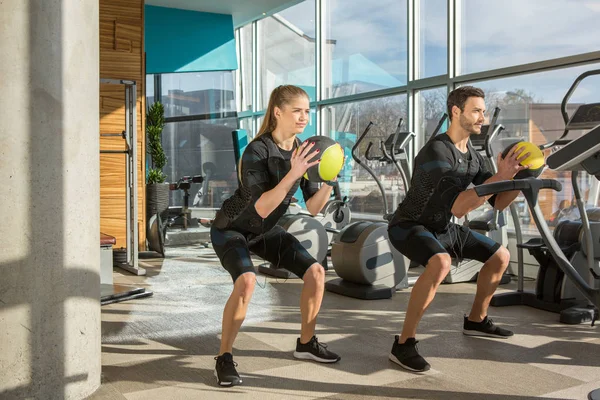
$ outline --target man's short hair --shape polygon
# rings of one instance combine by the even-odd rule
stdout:
[[[452,110],[453,106],[457,106],[462,111],[464,111],[465,103],[469,97],[479,97],[485,99],[485,94],[482,89],[477,88],[472,86],[462,86],[452,91],[449,95],[447,101],[447,110],[450,121],[452,118]]]

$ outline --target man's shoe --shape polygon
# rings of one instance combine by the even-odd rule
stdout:
[[[309,342],[305,344],[300,343],[300,338],[297,339],[297,344],[295,352],[293,354],[295,358],[312,360],[323,363],[334,363],[340,360],[342,358],[340,356],[332,352],[327,349],[327,345],[319,342],[314,335]]]
[[[410,371],[417,372],[422,372],[430,370],[430,365],[418,352],[417,345],[418,341],[414,338],[409,338],[402,344],[398,344],[399,336],[396,334],[395,339],[389,358],[393,362]]]
[[[468,320],[468,318],[465,314],[464,318],[463,333],[469,336],[481,336],[488,337],[501,338],[505,339],[511,336],[513,336],[513,332],[495,325],[492,320],[486,316],[481,322],[475,322]]]
[[[217,383],[221,386],[234,386],[242,383],[242,380],[237,372],[236,368],[237,364],[233,361],[233,357],[231,353],[225,353],[220,356],[215,357],[216,363],[214,374],[217,380]]]

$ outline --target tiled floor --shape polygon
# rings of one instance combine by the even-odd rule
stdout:
[[[420,325],[420,350],[432,365],[432,370],[424,374],[413,374],[401,370],[386,359],[395,335],[401,326],[410,291],[399,292],[390,300],[364,301],[347,298],[326,292],[318,323],[318,338],[343,357],[339,363],[326,365],[295,360],[292,355],[299,328],[299,295],[302,283],[298,280],[277,280],[259,275],[249,312],[235,346],[234,355],[245,384],[231,388],[218,387],[213,375],[214,359],[219,347],[221,313],[232,287],[230,277],[220,266],[208,248],[170,248],[165,259],[142,259],[149,273],[145,278],[115,273],[116,281],[145,285],[155,293],[152,297],[104,306],[102,310],[102,344],[103,385],[90,399],[97,400],[119,399],[142,400],[247,398],[252,399],[416,399],[524,399],[536,397],[568,399],[585,399],[589,391],[600,386],[600,336],[597,328],[586,325],[570,326],[558,324],[558,315],[524,307],[495,308],[490,313],[495,321],[514,330],[517,334],[508,341],[467,337],[461,334],[462,316],[469,308],[476,288],[473,284],[443,285]],[[330,270],[328,280],[336,275]]]

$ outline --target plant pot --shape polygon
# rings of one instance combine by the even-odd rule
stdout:
[[[160,213],[161,221],[165,221],[168,215],[169,199],[169,183],[157,183],[155,184],[147,184],[146,187],[147,211],[147,221],[149,221],[151,216]]]

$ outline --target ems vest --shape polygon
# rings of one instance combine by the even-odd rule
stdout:
[[[467,147],[470,157],[467,161],[447,135],[440,135],[433,140],[442,141],[446,146],[452,155],[453,164],[451,169],[444,174],[437,184],[433,182],[427,170],[427,164],[436,165],[435,160],[429,163],[425,162],[415,167],[410,189],[405,198],[398,208],[390,223],[392,225],[402,222],[414,222],[422,225],[435,232],[441,232],[445,231],[452,217],[451,209],[457,196],[463,191],[467,189],[479,172],[480,168],[480,160],[476,151],[469,142]]]
[[[293,196],[300,184],[300,179],[296,181],[280,205],[264,219],[255,211],[254,204],[259,198],[253,198],[251,187],[255,185],[259,185],[264,188],[263,192],[269,191],[279,184],[282,179],[291,170],[291,164],[289,160],[285,160],[279,148],[273,140],[270,133],[266,133],[255,139],[266,146],[266,158],[254,161],[261,164],[261,173],[250,173],[252,161],[242,155],[238,167],[239,186],[232,196],[223,202],[221,209],[216,214],[212,225],[219,229],[230,229],[239,231],[245,234],[249,233],[256,237],[270,230],[286,212]],[[267,163],[265,172],[263,163]],[[296,149],[299,143],[296,139]]]

